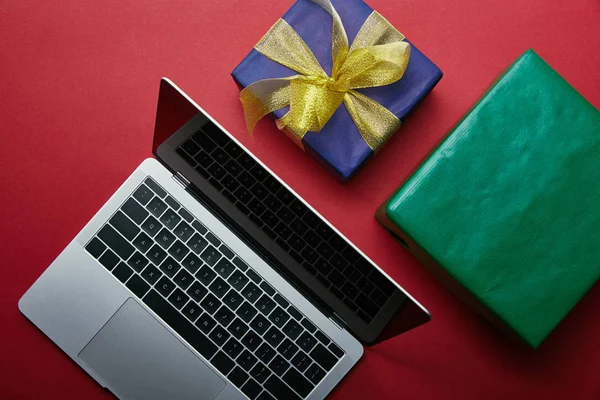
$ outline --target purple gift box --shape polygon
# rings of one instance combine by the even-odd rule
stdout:
[[[361,136],[343,102],[320,132],[309,132],[301,139],[306,152],[341,182],[347,180],[373,155],[373,151]],[[433,88],[442,77],[442,71],[411,43],[411,53],[407,68],[402,78],[394,83],[384,86],[360,89],[357,91],[380,103],[402,121]],[[309,0],[297,0],[282,18],[299,34],[311,50],[327,74],[331,75],[332,63],[331,51],[332,35],[332,17],[326,10]],[[264,56],[253,48],[242,62],[232,71],[232,76],[240,86],[245,87],[259,80],[270,78],[285,78],[298,73]],[[365,21],[374,10],[361,0],[330,0],[341,18],[350,45]],[[275,118],[280,118],[289,111],[289,106],[273,112]]]

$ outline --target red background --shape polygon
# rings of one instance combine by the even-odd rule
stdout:
[[[165,1],[2,0],[0,4],[0,209],[3,215],[0,221],[0,398],[109,398],[107,394],[18,312],[17,300],[120,184],[150,152],[159,78],[169,76],[433,313],[433,322],[366,351],[365,356],[335,391],[331,398],[413,399],[600,398],[600,318],[600,289],[597,284],[541,347],[535,352],[502,336],[453,297],[373,220],[374,210],[472,104],[500,72],[531,46],[586,98],[600,108],[600,1],[594,0],[440,0],[368,1],[444,71],[445,77],[382,152],[347,185],[337,184],[268,121],[259,123],[252,142],[245,129],[237,89],[229,73],[290,4],[292,0]]]

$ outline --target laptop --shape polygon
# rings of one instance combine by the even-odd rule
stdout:
[[[161,79],[152,157],[143,161],[18,302],[20,311],[103,387],[122,399],[323,399],[361,358],[363,346],[380,342],[429,321],[428,312],[172,82]]]

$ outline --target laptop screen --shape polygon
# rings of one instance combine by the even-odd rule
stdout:
[[[153,153],[168,168],[182,179],[193,184],[188,187],[202,202],[243,238],[266,260],[327,314],[337,316],[355,336],[368,344],[383,340],[430,320],[428,313],[401,288],[381,272],[374,264],[271,172],[214,122],[181,91],[166,79],[162,79],[160,89],[153,147]]]
[[[199,110],[166,79],[161,79],[158,102],[153,144],[153,154],[157,155],[157,150],[159,146],[176,132],[196,115],[199,114]]]

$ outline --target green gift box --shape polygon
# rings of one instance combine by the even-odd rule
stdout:
[[[403,243],[422,263],[447,284],[456,295],[491,322],[516,334],[532,347],[538,346],[600,277],[600,113],[535,53],[529,49],[506,71],[430,155],[377,211],[377,219]]]

